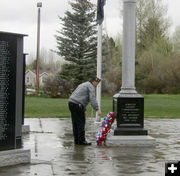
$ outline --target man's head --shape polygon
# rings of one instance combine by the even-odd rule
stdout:
[[[98,83],[102,80],[97,77],[91,77],[89,81],[93,84],[93,86],[97,87]]]

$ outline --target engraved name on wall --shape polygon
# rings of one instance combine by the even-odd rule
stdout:
[[[6,131],[8,126],[7,122],[8,114],[8,105],[9,99],[8,101],[9,93],[9,83],[10,79],[9,77],[10,73],[9,69],[10,59],[10,54],[8,50],[8,42],[6,41],[0,41],[0,140],[4,140],[7,138]]]

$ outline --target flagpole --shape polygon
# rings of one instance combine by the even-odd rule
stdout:
[[[98,37],[97,52],[97,77],[101,79],[102,65],[102,23],[100,24],[98,24]],[[96,97],[100,110],[101,108],[101,82],[100,82],[97,87],[96,90]],[[96,113],[96,122],[100,122],[101,121],[101,117],[99,116],[97,112]]]
[[[98,33],[97,50],[97,77],[101,79],[102,65],[102,25],[104,18],[104,7],[106,0],[97,0],[97,17],[98,29]],[[101,82],[100,82],[97,87],[96,90],[96,97],[99,108],[101,109]],[[101,117],[99,116],[97,112],[96,113],[96,122],[100,122],[101,121]]]

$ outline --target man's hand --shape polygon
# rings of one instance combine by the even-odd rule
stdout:
[[[88,117],[88,114],[86,110],[85,113],[85,117]]]
[[[100,108],[98,111],[97,109],[97,113],[99,117],[101,117],[101,113],[102,115]]]

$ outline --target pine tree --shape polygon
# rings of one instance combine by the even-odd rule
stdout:
[[[97,36],[95,16],[95,9],[93,4],[88,0],[76,0],[75,2],[71,2],[72,11],[66,11],[64,17],[58,17],[62,22],[63,28],[56,33],[59,33],[55,36],[57,41],[57,49],[58,49],[57,53],[61,56],[68,62],[64,65],[60,74],[61,78],[69,81],[71,80],[75,87],[82,82],[86,81],[92,76],[96,75],[96,70],[97,40]]]

